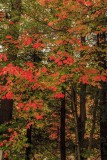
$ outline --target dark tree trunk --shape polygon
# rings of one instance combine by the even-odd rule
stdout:
[[[106,92],[107,94],[106,88],[107,90],[107,83],[105,82],[101,82],[100,98],[100,144],[101,156],[101,160],[107,160],[107,103],[106,105],[107,100],[107,96]],[[103,69],[101,70],[106,70],[107,66],[105,65],[107,64],[106,57],[106,53],[104,52],[98,52],[98,56],[99,66]],[[97,46],[101,48],[102,49],[104,49],[107,42],[106,37],[106,33],[100,33],[102,34],[98,34],[97,37]]]
[[[65,97],[62,99],[61,100],[61,111],[60,124],[60,146],[61,160],[66,160],[66,152],[65,139],[65,118],[66,114],[65,103]],[[65,96],[65,91],[63,89],[63,93]]]
[[[86,116],[86,84],[81,84],[80,87],[80,115],[78,120],[79,122],[78,121],[79,127],[79,137],[80,149],[81,153],[83,153],[84,143],[84,138],[85,130]],[[81,160],[84,160],[85,159],[81,154]]]
[[[75,134],[76,138],[75,153],[75,159],[77,160],[81,160],[81,154],[80,156],[81,152],[80,147],[79,132],[79,125],[78,120],[77,105],[77,99],[75,87],[72,85],[71,89],[72,101],[72,111],[74,116],[75,126]]]
[[[82,154],[84,151],[84,138],[85,130],[86,116],[86,84],[80,84],[80,115],[78,119],[79,134],[79,138],[80,150],[80,154],[81,154],[80,158],[81,160],[85,160],[85,159],[82,155]],[[84,46],[86,42],[85,37],[81,37],[81,42]],[[84,52],[81,52],[80,54],[81,58],[84,56]],[[87,66],[83,66],[84,68]]]
[[[13,103],[13,100],[9,100],[5,99],[1,101],[0,110],[0,125],[6,122],[8,122],[9,123],[12,119]],[[1,160],[2,160],[3,153],[1,149],[0,152],[1,150],[1,158],[0,156]],[[8,159],[9,158],[5,159],[8,160]]]
[[[107,96],[106,92],[107,84],[103,82],[102,84],[102,88],[100,94],[100,136],[101,144],[100,142],[101,156],[101,160],[107,160],[107,106],[106,102]]]
[[[5,99],[1,101],[0,112],[0,124],[2,124],[6,122],[10,122],[8,121],[12,120],[12,116],[13,104],[13,100],[9,100]]]
[[[30,160],[31,148],[31,143],[32,143],[31,139],[32,135],[31,136],[32,132],[32,126],[29,127],[31,128],[27,129],[27,140],[28,138],[27,142],[29,145],[26,150],[26,160]]]
[[[93,113],[92,118],[92,125],[90,133],[89,143],[88,150],[89,156],[91,153],[91,151],[93,143],[93,137],[95,129],[96,121],[97,112],[98,108],[98,101],[99,97],[98,99],[99,95],[99,93],[100,92],[96,91],[94,102],[94,107],[93,111],[92,115]]]

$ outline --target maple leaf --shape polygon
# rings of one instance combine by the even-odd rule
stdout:
[[[2,147],[3,146],[3,142],[0,142],[0,147]]]
[[[46,67],[42,67],[41,70],[44,74],[45,73],[47,72],[47,68]]]
[[[2,54],[0,54],[0,58],[2,61]]]
[[[8,154],[7,152],[4,152],[3,158],[5,158],[3,159],[7,158]]]
[[[59,66],[63,65],[62,61],[60,61],[57,63],[58,65]]]
[[[18,105],[19,108],[20,106],[20,108],[24,106],[24,104],[20,102]]]
[[[41,43],[38,43],[38,42],[34,44],[33,47],[33,48],[37,49],[41,47]]]
[[[58,63],[60,60],[60,58],[56,58],[55,63]]]
[[[106,76],[101,76],[101,80],[105,82],[106,82],[106,78],[107,80]]]
[[[53,26],[54,22],[50,22],[49,21],[48,26],[52,27],[50,26]]]
[[[5,53],[3,56],[4,62],[8,61],[7,60],[7,57]]]
[[[23,71],[22,73],[22,77],[29,81],[29,82],[33,82],[33,78],[32,71],[28,70],[29,71]]]
[[[84,84],[88,84],[89,83],[88,79],[88,75],[83,75],[85,76],[80,77],[79,82],[82,82]]]
[[[63,60],[64,65],[65,64],[68,64],[68,61],[67,60]]]
[[[54,139],[58,138],[58,137],[57,133],[52,133],[49,137],[49,138]]]
[[[4,99],[13,99],[14,97],[14,95],[11,91],[9,92],[3,97],[1,98]]]
[[[29,107],[24,107],[23,110],[25,111],[29,111]]]
[[[94,79],[92,80],[97,81],[102,81],[106,82],[106,76],[98,75],[92,78]]]
[[[50,86],[49,89],[54,92],[58,89],[54,86]]]
[[[68,62],[69,60],[69,63],[73,64],[74,62],[74,61],[72,57],[68,57],[67,60]]]
[[[92,6],[92,2],[90,1],[80,0],[76,0],[76,2],[83,4],[89,7]]]
[[[11,35],[7,35],[6,38],[8,39],[12,39],[12,36]]]
[[[85,5],[89,7],[92,6],[92,2],[91,1],[88,1],[84,2],[84,6]]]
[[[33,40],[33,39],[29,37],[26,41],[23,42],[23,44],[27,46],[31,44]]]
[[[53,60],[55,60],[55,56],[52,55],[49,57],[50,61]]]
[[[58,40],[57,43],[59,45],[63,43],[63,40]]]
[[[39,0],[39,3],[43,6],[45,6],[46,2],[46,0]]]
[[[56,94],[53,96],[56,98],[64,98],[66,96],[62,93],[60,92]]]
[[[35,124],[33,123],[35,122],[29,122],[26,126],[27,129],[29,129],[31,125]]]
[[[41,115],[37,115],[36,118],[37,120],[41,120],[43,117],[42,113]]]
[[[33,66],[35,65],[31,62],[30,61],[26,62],[26,65],[31,68],[35,67]]]

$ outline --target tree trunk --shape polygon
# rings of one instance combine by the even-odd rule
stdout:
[[[13,104],[13,100],[9,100],[5,99],[1,101],[0,114],[0,124],[2,124],[6,122],[10,122],[8,121],[12,120],[12,114],[13,106],[12,108]]]
[[[103,82],[102,84],[102,88],[100,94],[100,141],[101,139],[100,143],[101,155],[101,160],[107,160],[107,111],[106,106],[107,108],[106,101],[107,96],[106,92],[107,84]]]
[[[26,150],[26,160],[30,160],[31,148],[31,143],[32,143],[31,139],[32,135],[31,136],[32,131],[32,127],[31,125],[29,129],[27,129],[27,140],[28,138],[27,142],[29,145]]]
[[[74,117],[75,125],[75,129],[76,141],[75,152],[76,150],[75,156],[76,160],[81,160],[81,154],[80,156],[81,151],[80,153],[80,147],[79,134],[79,129],[78,120],[77,107],[77,103],[76,92],[74,86],[71,87],[72,102],[72,109]]]
[[[61,160],[66,160],[66,152],[65,139],[65,119],[66,115],[65,102],[65,97],[62,99],[61,100],[61,110],[60,123],[60,146]],[[65,95],[65,89],[63,89],[63,94]]]
[[[81,153],[83,153],[84,145],[84,138],[85,130],[86,116],[86,84],[81,84],[80,88],[81,86],[80,91],[80,115],[78,120],[79,122],[78,121],[79,127],[79,137],[80,147]],[[81,160],[84,160],[85,159],[81,154]]]
[[[107,97],[107,93],[106,95],[107,91],[106,93],[107,83],[105,82],[101,82],[100,98],[100,144],[101,156],[101,160],[107,160],[107,108],[106,110],[107,105],[106,103]],[[106,37],[106,33],[103,32],[103,33],[97,35],[97,46],[101,48],[102,49],[104,49],[107,42]],[[98,52],[98,54],[99,66],[103,69],[101,70],[106,70],[107,67],[106,66],[107,62],[106,64],[107,60],[106,62],[106,53],[104,52]]]
[[[95,105],[94,106],[92,120],[92,125],[90,133],[90,136],[88,150],[89,154],[91,154],[91,152],[93,141],[93,137],[95,129],[96,117],[98,106],[98,92],[96,92],[94,103]]]

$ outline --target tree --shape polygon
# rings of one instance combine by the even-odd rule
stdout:
[[[64,160],[71,154],[75,155],[75,159],[79,160],[93,157],[96,151],[99,152],[98,145],[94,143],[99,141],[99,137],[97,132],[99,129],[93,123],[99,123],[99,118],[104,117],[103,116],[103,112],[99,107],[103,101],[105,105],[105,98],[104,100],[105,93],[104,88],[106,80],[105,63],[103,59],[105,57],[105,47],[106,45],[101,35],[105,32],[106,28],[105,20],[103,22],[102,18],[106,20],[106,10],[107,6],[106,1],[101,2],[99,1],[86,1],[82,0],[70,1],[60,1],[56,0],[55,1],[41,0],[37,1],[31,0],[33,1],[23,1],[23,9],[24,11],[22,16],[20,33],[18,39],[18,45],[17,44],[12,48],[18,46],[18,56],[14,62],[10,63],[5,62],[5,54],[1,56],[4,66],[1,67],[1,77],[6,78],[6,82],[4,86],[1,83],[1,87],[3,91],[1,98],[14,99],[14,107],[13,118],[10,129],[9,128],[10,137],[9,141],[1,142],[2,149],[7,150],[8,156],[14,155],[18,158],[25,155],[26,147],[28,147],[26,136],[26,132],[27,130],[31,131],[29,127],[36,128],[35,134],[33,131],[32,135],[38,135],[38,131],[42,134],[42,137],[49,136],[47,139],[48,143],[53,142],[49,149],[49,153],[53,152],[52,146],[54,146],[57,156]],[[101,136],[105,137],[106,134],[101,120],[100,126],[101,130]],[[42,54],[44,54],[41,64],[37,62],[38,56],[37,54]],[[36,150],[37,153],[41,153],[43,148],[38,145],[38,147],[33,146]],[[100,90],[103,93],[99,103],[97,96]],[[7,37],[10,46],[12,38],[9,34]],[[60,114],[60,122],[58,119],[56,124],[55,122],[55,117],[59,118],[58,114]],[[38,127],[40,122],[44,126],[39,130]],[[11,147],[11,151],[6,148],[6,145]],[[68,134],[70,138],[70,140],[66,142]],[[68,122],[68,116],[69,118],[69,129],[67,128]],[[51,130],[53,123],[55,131]],[[14,143],[15,141],[19,141],[15,147]],[[102,157],[104,156],[102,147],[101,146],[102,153]],[[20,152],[23,146],[24,152]],[[22,154],[18,156],[18,152]],[[100,117],[99,117],[98,112],[100,112]],[[48,135],[51,131],[51,136]],[[55,146],[60,143],[58,147]],[[66,148],[68,144],[69,149]],[[104,54],[102,59],[102,53]],[[8,93],[6,90],[8,87]],[[94,120],[91,120],[92,116]],[[101,36],[99,39],[98,35]],[[99,9],[104,11],[99,11]],[[31,139],[31,132],[30,137]]]

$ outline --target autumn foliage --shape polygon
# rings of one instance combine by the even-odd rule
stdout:
[[[13,100],[13,117],[10,122],[6,122],[0,126],[2,133],[2,137],[0,134],[0,146],[4,153],[4,160],[7,156],[11,159],[13,155],[16,157],[20,157],[20,155],[25,155],[25,150],[29,145],[27,142],[26,131],[31,127],[45,131],[49,141],[52,141],[55,145],[60,143],[59,131],[60,125],[60,116],[61,100],[65,98],[66,100],[66,139],[69,147],[70,145],[69,139],[76,147],[77,137],[75,129],[77,125],[75,119],[75,111],[77,114],[77,120],[81,115],[80,111],[81,91],[81,85],[87,85],[85,100],[87,122],[85,118],[85,128],[83,140],[87,143],[87,137],[90,142],[90,134],[91,130],[88,126],[89,120],[91,128],[93,125],[92,117],[95,106],[95,95],[98,90],[99,93],[102,87],[102,83],[106,83],[106,76],[107,72],[103,66],[105,59],[107,36],[106,34],[107,30],[107,24],[106,20],[107,16],[107,1],[93,0],[65,0],[61,1],[57,0],[36,0],[38,1],[31,0],[31,2],[27,1],[25,5],[24,1],[23,4],[24,10],[18,23],[11,20],[3,19],[2,16],[2,12],[0,12],[0,21],[2,25],[7,27],[3,33],[1,44],[3,49],[0,54],[0,96],[1,100]],[[80,149],[82,156],[86,158],[96,156],[99,151],[98,146],[92,147],[90,152],[86,146]],[[18,36],[16,39],[10,30],[14,30],[15,26],[19,27]],[[100,128],[95,127],[92,139],[99,139],[97,132]],[[72,88],[75,88],[75,98],[73,99],[73,93]],[[97,117],[94,123],[99,123],[99,117]],[[76,109],[76,111],[72,108],[74,102]],[[38,62],[37,59],[40,55],[41,61]],[[97,114],[99,114],[99,110],[97,106]],[[62,88],[66,91],[64,95]],[[12,57],[16,56],[15,61]],[[68,156],[71,152],[67,151]],[[57,154],[59,157],[59,153],[57,150]],[[103,34],[106,38],[104,39]],[[73,149],[72,153],[74,153]]]

